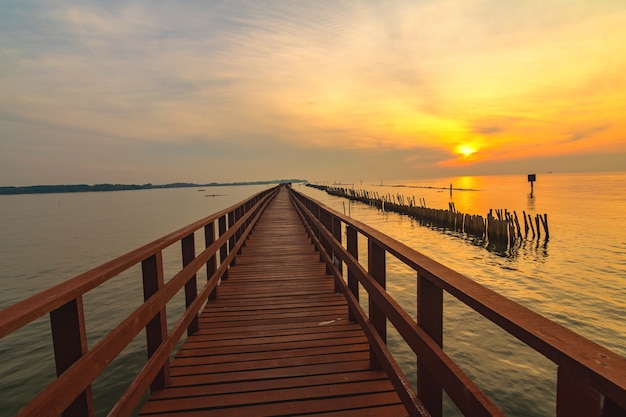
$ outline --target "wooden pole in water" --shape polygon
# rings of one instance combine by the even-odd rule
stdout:
[[[516,211],[513,211],[514,215],[515,222],[517,230],[517,234],[520,239],[522,235],[521,232],[521,228]]]
[[[529,229],[528,222],[527,220],[525,211],[523,211],[523,214],[525,226],[525,237],[527,237]]]
[[[541,224],[543,224],[543,230],[545,230],[546,234],[546,238],[547,240],[550,236],[550,232],[548,230],[548,215],[546,214],[542,215],[544,216],[539,215],[539,217],[541,220]]]
[[[529,222],[532,233],[532,239],[534,239],[536,235],[535,232],[531,216],[528,213],[528,222]]]
[[[537,239],[540,239],[540,224],[539,215],[536,215],[535,219],[537,232]]]

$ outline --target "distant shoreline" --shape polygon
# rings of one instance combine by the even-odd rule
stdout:
[[[249,182],[214,183],[195,184],[197,183],[182,183],[182,182],[158,185],[154,185],[150,183],[141,185],[135,184],[101,184],[89,185],[85,184],[65,185],[45,185],[23,186],[0,186],[0,195],[48,194],[61,193],[96,192],[136,190],[155,189],[184,188],[231,186],[260,185],[286,183],[304,183],[308,181],[300,179],[286,179],[284,180],[255,181]]]

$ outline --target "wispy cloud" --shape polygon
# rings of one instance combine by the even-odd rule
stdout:
[[[592,139],[598,134],[605,131],[611,127],[611,125],[607,124],[606,125],[596,126],[579,130],[573,132],[565,139],[560,141],[559,143],[564,144],[576,142],[588,139]]]
[[[585,138],[592,137],[598,149],[625,152],[623,106],[626,89],[626,56],[620,53],[626,33],[626,6],[614,1],[558,0],[549,3],[447,0],[372,2],[352,1],[192,1],[170,2],[126,1],[47,2],[32,0],[4,5],[0,20],[0,143],[3,153],[17,155],[16,143],[5,138],[28,136],[52,146],[66,146],[63,137],[84,137],[84,159],[98,160],[89,150],[117,145],[118,152],[130,154],[136,149],[154,145],[143,157],[155,160],[155,171],[170,147],[203,151],[211,159],[210,146],[237,151],[254,148],[259,159],[287,152],[315,155],[338,152],[362,159],[367,151],[372,158],[408,155],[410,166],[434,167],[437,162],[454,160],[457,147],[473,145],[483,161],[590,151]],[[4,177],[20,178],[18,163]],[[211,171],[194,162],[198,175],[209,175]],[[228,152],[215,152],[224,160]]]

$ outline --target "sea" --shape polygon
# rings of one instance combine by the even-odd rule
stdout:
[[[457,211],[485,216],[491,210],[505,209],[510,212],[547,215],[550,238],[529,236],[511,245],[498,245],[458,232],[435,227],[406,216],[334,196],[302,184],[294,184],[294,188],[337,210],[377,229],[483,285],[625,357],[626,353],[626,172],[603,173],[537,173],[532,191],[527,175],[454,177],[404,180],[333,180],[321,184],[372,191],[378,194],[415,199],[431,208],[447,209],[452,202]],[[20,301],[269,187],[262,185],[0,196],[0,309]],[[555,416],[556,366],[448,294],[444,294],[444,350],[509,416],[532,417]],[[0,340],[0,416],[11,416],[55,377],[49,322],[45,317]],[[142,301],[140,268],[133,268],[84,297],[88,344],[92,345],[121,321]],[[96,413],[104,416],[145,361],[145,334],[140,334],[93,384]],[[415,316],[416,272],[387,257],[387,289],[411,315]],[[411,381],[415,379],[415,358],[393,330],[389,329],[388,344]],[[166,280],[180,269],[180,247],[164,250]],[[184,297],[180,293],[167,306],[169,327],[184,307]],[[445,399],[444,412],[447,417],[460,416],[451,401]],[[200,249],[204,239],[197,234],[196,246]]]

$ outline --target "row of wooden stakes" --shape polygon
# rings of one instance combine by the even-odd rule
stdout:
[[[390,194],[380,195],[376,191],[359,190],[321,185],[307,184],[308,186],[325,191],[329,194],[368,204],[383,210],[408,215],[426,224],[463,233],[498,244],[507,244],[514,245],[518,240],[529,239],[541,239],[542,231],[545,239],[549,240],[548,214],[538,214],[533,217],[523,211],[523,232],[520,220],[515,211],[499,210],[490,210],[486,217],[458,212],[451,201],[447,210],[428,208],[423,197],[417,203],[414,197],[406,197],[399,194],[395,195]]]

